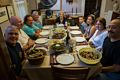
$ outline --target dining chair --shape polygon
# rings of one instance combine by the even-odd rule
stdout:
[[[53,75],[53,79],[56,80],[86,80],[87,74],[88,76],[89,68],[81,68],[83,67],[77,68],[69,68],[61,67],[51,66],[52,71]]]

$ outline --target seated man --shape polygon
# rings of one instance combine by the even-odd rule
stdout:
[[[41,24],[41,22],[39,20],[39,16],[37,11],[34,11],[32,14],[33,20],[33,24],[40,29],[44,28],[43,27]]]
[[[12,64],[16,66],[14,66],[14,71],[16,75],[16,77],[20,76],[22,68],[22,62],[24,61],[25,57],[25,56],[20,45],[17,41],[19,36],[18,30],[16,26],[11,26],[13,25],[9,26],[8,26],[5,31],[4,37],[5,37],[6,44],[11,58]]]
[[[31,15],[26,15],[24,19],[24,26],[22,28],[25,32],[31,39],[35,40],[40,36],[40,32],[41,30],[33,24],[33,19]]]
[[[22,30],[23,24],[22,20],[18,17],[16,16],[12,16],[10,19],[10,21],[11,25],[15,25],[18,29],[19,33],[18,31],[19,35],[19,37],[18,41],[20,44],[23,50],[25,51],[34,45],[35,41],[34,43],[34,40],[30,39],[30,37]]]
[[[86,29],[88,26],[85,22],[85,20],[84,16],[80,16],[79,19],[79,27],[83,34],[84,34]]]

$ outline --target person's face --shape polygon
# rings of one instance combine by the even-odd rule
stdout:
[[[79,22],[80,24],[84,22],[84,20],[81,16],[79,19]]]
[[[98,22],[97,20],[96,25],[97,30],[101,30],[99,31],[104,30],[104,28],[103,24],[99,21]]]
[[[87,23],[90,24],[92,24],[93,20],[92,21],[92,17],[89,16],[87,19]]]
[[[114,38],[120,37],[120,33],[119,35],[120,31],[120,25],[116,22],[118,21],[115,20],[111,21],[111,22],[107,27],[109,37]]]
[[[23,23],[21,19],[19,18],[17,18],[16,21],[16,27],[17,25],[18,29],[21,29],[23,27]]]
[[[15,45],[18,40],[19,34],[18,33],[18,29],[12,29],[12,28],[8,30],[7,34],[5,34],[5,38],[7,42],[14,45],[14,43]]]
[[[39,15],[34,15],[33,17],[34,21],[38,21],[39,17]]]
[[[27,24],[31,26],[32,26],[33,22],[33,18],[31,16],[27,18]]]

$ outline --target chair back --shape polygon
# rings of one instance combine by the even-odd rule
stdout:
[[[50,66],[52,67],[52,71],[54,80],[86,80],[88,72],[89,72],[89,68],[68,68],[60,67]]]

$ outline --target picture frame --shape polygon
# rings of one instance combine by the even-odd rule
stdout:
[[[14,16],[14,11],[12,6],[6,6],[7,11],[9,20],[11,17],[12,16]]]
[[[8,20],[8,16],[7,12],[6,7],[0,7],[0,23],[2,23]]]

